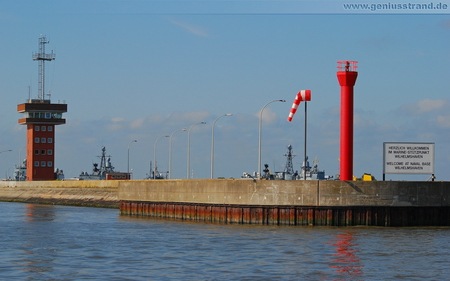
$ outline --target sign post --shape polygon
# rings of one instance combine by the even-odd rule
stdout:
[[[435,145],[434,143],[417,143],[407,142],[403,143],[399,142],[383,142],[383,182],[385,179],[385,174],[429,174],[434,175]]]

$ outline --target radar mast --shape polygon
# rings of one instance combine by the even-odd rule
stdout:
[[[33,60],[37,60],[39,62],[38,71],[39,78],[38,83],[38,99],[42,101],[46,100],[45,99],[45,61],[51,61],[55,59],[55,55],[52,50],[50,54],[45,54],[45,44],[49,43],[44,35],[39,38],[39,52],[37,53],[33,53]]]

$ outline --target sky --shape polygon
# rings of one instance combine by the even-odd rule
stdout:
[[[311,163],[317,159],[319,168],[332,177],[339,173],[339,133],[340,88],[336,77],[337,61],[346,60],[358,61],[358,77],[354,90],[354,175],[358,177],[367,172],[381,181],[383,170],[383,142],[435,142],[435,180],[450,181],[450,55],[450,10],[434,11],[400,10],[390,11],[348,11],[327,1],[318,1],[321,5],[311,7],[311,2],[293,1],[88,1],[0,1],[1,62],[0,67],[0,134],[0,178],[12,176],[14,168],[25,157],[26,127],[18,124],[17,104],[38,96],[38,64],[31,55],[39,50],[39,38],[43,35],[47,37],[46,51],[56,53],[56,60],[46,63],[46,92],[54,103],[67,102],[66,125],[56,126],[55,147],[55,167],[63,170],[66,178],[76,177],[83,171],[91,172],[93,162],[98,163],[103,145],[117,171],[126,172],[129,166],[135,180],[145,178],[155,157],[159,172],[171,170],[171,178],[211,178],[212,126],[214,122],[214,177],[240,178],[244,172],[252,174],[258,167],[259,116],[263,106],[274,100],[287,100],[268,104],[263,111],[261,147],[262,164],[267,163],[272,171],[282,171],[286,163],[287,146],[292,144],[294,155],[294,170],[300,170],[304,146],[304,106],[303,102],[291,123],[286,120],[296,94],[299,90],[310,89],[313,96],[307,107],[307,153]],[[387,174],[386,180],[427,180],[429,175]],[[188,134],[190,138],[190,161],[188,161]]]

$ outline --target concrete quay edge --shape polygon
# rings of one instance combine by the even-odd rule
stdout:
[[[373,181],[375,182],[354,181],[277,181],[242,179],[195,179],[191,180],[131,180],[109,181],[32,181],[26,182],[4,181],[0,182],[0,201],[7,201],[93,206],[118,208],[120,201],[168,202],[210,204],[280,206],[386,206],[431,207],[450,206],[450,182]]]
[[[299,206],[419,206],[423,207],[450,206],[450,182],[418,182],[396,181],[375,181],[371,182],[357,181],[281,181],[234,179],[224,179],[210,180],[201,179],[197,180],[146,180],[120,181],[118,191],[118,197],[120,201],[168,202],[212,204],[241,205]]]
[[[112,208],[119,208],[119,201],[117,196],[118,192],[118,181],[27,181],[23,182],[9,181],[2,181],[0,184],[0,201],[44,204],[65,205]]]

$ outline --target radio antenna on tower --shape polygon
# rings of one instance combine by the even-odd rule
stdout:
[[[55,55],[52,50],[50,54],[45,54],[45,44],[49,43],[44,35],[39,38],[39,52],[37,53],[33,53],[33,60],[35,60],[39,61],[38,72],[39,76],[38,85],[38,99],[42,101],[45,100],[45,61],[51,61],[55,59]]]

